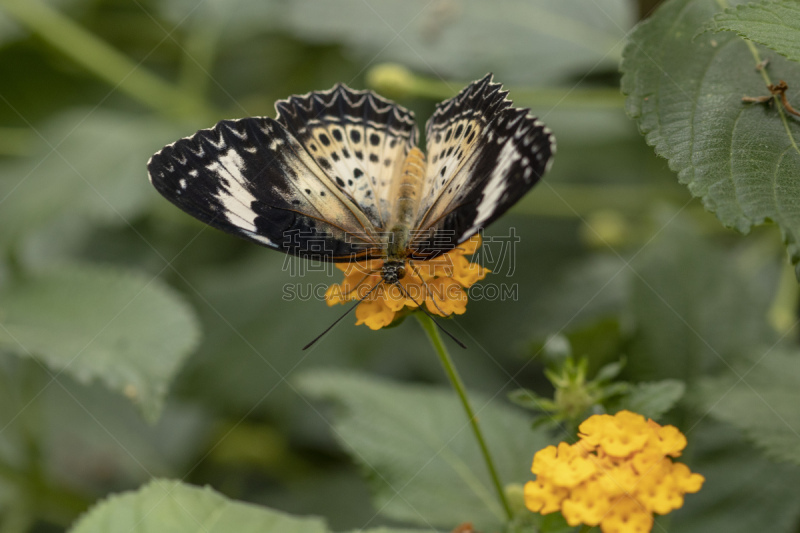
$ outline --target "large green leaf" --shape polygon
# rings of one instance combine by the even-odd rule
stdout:
[[[432,3],[425,0],[408,0],[401,2],[385,0],[322,2],[304,0],[291,3],[289,26],[305,40],[345,42],[358,56],[372,63],[376,61],[396,61],[413,68],[447,78],[468,81],[491,71],[505,84],[536,84],[551,83],[590,69],[613,68],[618,58],[625,33],[634,21],[633,3],[623,0],[540,0],[536,2],[521,0],[497,0],[493,2],[471,0],[455,3]]]
[[[739,365],[721,376],[704,380],[701,384],[701,396],[703,403],[712,415],[740,429],[771,457],[800,464],[800,412],[797,408],[797,392],[800,387],[800,353],[780,350],[754,349],[750,360],[755,362],[747,366]]]
[[[0,6],[0,46],[4,45],[6,42],[16,40],[26,36],[25,30],[18,25],[15,20],[4,13]],[[72,12],[82,10],[88,4],[87,0],[40,0],[44,3],[50,5],[54,8],[60,10],[68,10]]]
[[[630,272],[624,259],[616,256],[606,255],[591,255],[555,273],[548,289],[542,296],[530,302],[530,315],[537,317],[530,327],[534,337],[543,339],[550,334],[561,331],[569,333],[589,327],[604,319],[619,315],[629,297],[629,282]]]
[[[155,5],[162,16],[175,26],[202,27],[205,31],[202,37],[207,40],[218,38],[239,41],[253,37],[253,33],[260,34],[281,26],[285,19],[284,13],[287,5],[279,0],[234,0],[235,8],[229,0],[208,0],[199,3],[195,0],[166,0]],[[233,31],[216,32],[208,28],[226,27]]]
[[[128,224],[156,195],[147,179],[146,164],[149,157],[165,143],[178,137],[179,133],[166,122],[150,117],[139,117],[129,113],[84,109],[63,114],[41,128],[39,147],[27,161],[4,167],[0,181],[0,225],[3,229],[0,242],[23,235],[65,217],[76,217],[115,224]]]
[[[664,517],[671,523],[668,531],[684,533],[707,533],[714,532],[737,533],[750,533],[754,531],[768,531],[772,533],[796,533],[797,520],[800,515],[800,500],[795,497],[800,481],[800,469],[790,465],[773,463],[765,458],[743,440],[740,434],[731,427],[706,418],[685,432],[690,445],[681,460],[688,463],[692,471],[702,475],[707,479],[699,493],[686,495],[684,507]],[[665,531],[656,527],[653,531]]]
[[[477,530],[498,530],[503,522],[503,512],[497,500],[480,453],[455,393],[447,390],[415,385],[401,385],[370,377],[326,370],[307,373],[299,380],[300,389],[312,397],[333,399],[345,408],[332,419],[335,436],[369,474],[375,493],[374,504],[380,513],[393,519],[422,525],[452,528],[463,522],[472,522]],[[530,419],[513,408],[487,401],[484,397],[473,395],[472,399],[503,484],[522,483],[531,478],[530,465],[534,453],[549,444],[545,435],[530,430]]]
[[[431,529],[420,530],[418,529],[399,529],[383,527],[372,529],[362,529],[354,530],[348,533],[424,533],[435,533],[439,530]]]
[[[198,327],[192,311],[181,298],[156,278],[93,266],[65,266],[10,282],[0,289],[0,345],[20,355],[38,358],[57,371],[62,371],[81,381],[99,380],[111,389],[125,394],[137,403],[148,420],[153,421],[159,416],[169,383],[198,340]]]
[[[764,45],[794,61],[800,61],[800,3],[781,1],[763,1],[727,9],[722,13],[715,16],[711,27],[717,31],[727,30],[735,32],[741,36]]]
[[[629,350],[627,370],[638,380],[680,379],[690,385],[704,373],[728,369],[730,365],[747,357],[754,346],[775,341],[777,337],[765,319],[780,275],[774,257],[764,256],[762,250],[731,251],[700,235],[689,219],[664,213],[660,223],[664,228],[629,262],[631,290],[628,306],[629,321],[637,326]],[[751,256],[754,251],[758,256],[754,262]]]
[[[140,533],[233,533],[330,533],[322,518],[294,516],[275,510],[229,499],[208,487],[200,488],[171,480],[155,479],[136,491],[113,495],[91,509],[70,528],[69,533],[127,533],[133,530]],[[423,533],[423,530],[396,529],[385,528],[360,529],[351,533]],[[426,528],[425,532],[436,532]]]
[[[681,381],[669,379],[655,382],[638,383],[631,386],[630,393],[613,405],[613,411],[625,409],[638,413],[643,416],[657,420],[676,405],[685,392],[685,384]]]
[[[296,517],[250,504],[232,501],[208,488],[197,488],[176,481],[155,480],[137,491],[112,496],[93,508],[70,528],[70,533],[126,533],[132,530],[142,533],[194,533],[200,531],[207,533],[327,533],[327,529],[322,519],[307,517]]]
[[[780,106],[755,105],[742,102],[742,97],[768,94],[765,81],[787,80],[791,93],[800,86],[800,66],[757,47],[730,32],[717,33],[703,32],[711,20],[727,4],[713,0],[669,0],[635,30],[623,55],[622,91],[628,95],[627,112],[636,120],[648,143],[655,146],[656,152],[666,158],[693,195],[701,197],[706,208],[714,212],[724,225],[746,233],[753,226],[772,220],[780,226],[793,263],[800,261],[800,182],[796,178],[800,170],[800,122],[786,114]],[[771,61],[766,70],[756,71],[756,65],[767,56]]]

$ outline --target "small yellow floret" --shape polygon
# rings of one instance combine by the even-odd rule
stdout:
[[[536,481],[529,481],[524,487],[524,494],[526,506],[531,510],[544,514],[548,514],[556,511],[561,508],[561,503],[570,491],[566,488],[560,487],[540,479]]]

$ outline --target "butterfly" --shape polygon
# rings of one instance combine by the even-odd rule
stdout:
[[[425,127],[428,159],[417,146],[418,135],[413,112],[373,92],[354,90],[341,83],[326,91],[315,91],[276,102],[277,118],[257,117],[227,120],[164,147],[148,161],[149,180],[164,197],[185,212],[214,227],[270,248],[300,257],[331,262],[382,260],[381,279],[388,284],[398,285],[408,263],[432,259],[459,246],[502,215],[539,181],[551,164],[556,144],[549,129],[525,109],[515,108],[500,84],[489,74],[465,87],[458,95],[439,104]]]

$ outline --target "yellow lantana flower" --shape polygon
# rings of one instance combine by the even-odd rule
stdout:
[[[563,442],[557,446],[549,446],[534,455],[532,471],[538,478],[525,484],[524,492],[526,506],[532,511],[544,514],[560,511],[571,526],[581,525],[600,526],[603,533],[645,533],[651,531],[653,524],[653,513],[664,514],[683,506],[684,494],[698,492],[704,481],[703,476],[692,472],[684,464],[672,462],[671,457],[679,457],[687,442],[685,436],[675,426],[662,426],[637,414],[627,411],[622,411],[614,415],[593,415],[579,426],[579,441],[572,445]]]
[[[396,286],[383,283],[381,276],[382,259],[348,263],[336,263],[337,268],[344,272],[345,277],[342,283],[331,285],[326,292],[327,305],[332,306],[363,298],[369,291],[378,286],[355,310],[358,325],[363,324],[374,330],[387,326],[393,322],[399,313],[423,304],[429,313],[441,316],[465,313],[468,299],[466,289],[478,281],[483,279],[490,270],[468,260],[465,256],[474,254],[482,243],[478,234],[454,249],[431,260],[406,262],[404,276],[400,281],[403,291]]]

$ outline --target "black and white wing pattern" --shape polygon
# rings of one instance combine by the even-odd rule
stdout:
[[[294,96],[276,103],[280,123],[307,148],[312,156],[342,191],[358,205],[376,229],[384,229],[390,216],[392,201],[392,185],[401,170],[406,156],[417,140],[417,132],[413,113],[371,91],[355,91],[340,84],[329,91],[313,92],[303,96]]]
[[[515,108],[500,83],[493,83],[491,73],[465,88],[455,97],[439,104],[426,126],[428,164],[416,226],[418,236],[412,243],[412,247],[420,257],[435,255],[453,248],[493,222],[535,185],[550,166],[555,149],[555,141],[549,129],[525,109]]]
[[[163,196],[189,214],[214,227],[290,254],[326,261],[348,261],[381,256],[380,233],[389,208],[389,186],[393,174],[416,141],[416,130],[411,112],[369,92],[354,91],[340,84],[331,89],[277,102],[278,119],[259,117],[220,121],[216,126],[170,144],[154,155],[148,163],[150,181]]]

